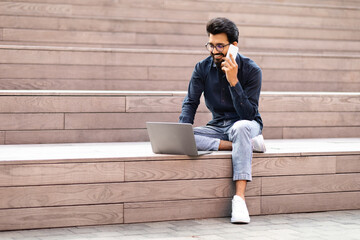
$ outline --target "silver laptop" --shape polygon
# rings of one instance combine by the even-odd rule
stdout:
[[[156,122],[146,122],[147,129],[151,144],[153,152],[160,154],[177,154],[193,156],[197,156],[205,154],[210,154],[212,151],[197,151],[193,129],[191,124],[185,123]]]

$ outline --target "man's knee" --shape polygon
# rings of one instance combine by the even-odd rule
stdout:
[[[231,128],[231,134],[232,136],[239,135],[250,135],[251,129],[251,121],[245,120],[241,120],[236,122],[235,122],[233,126]]]

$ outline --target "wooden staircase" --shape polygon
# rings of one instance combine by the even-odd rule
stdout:
[[[338,210],[343,209],[360,209],[359,175],[360,171],[360,0],[226,0],[221,2],[212,0],[7,0],[0,3],[0,230],[7,230],[142,222],[229,216],[233,191],[230,152],[219,152],[198,158],[172,155],[156,155],[152,153],[145,128],[145,121],[177,121],[194,64],[209,55],[204,46],[208,39],[205,30],[206,21],[217,16],[224,16],[233,20],[240,29],[240,52],[256,61],[263,69],[263,80],[260,109],[264,122],[264,135],[268,151],[264,154],[255,153],[253,160],[254,181],[248,184],[247,202],[251,215]],[[205,124],[211,117],[202,100],[195,122],[196,126]]]

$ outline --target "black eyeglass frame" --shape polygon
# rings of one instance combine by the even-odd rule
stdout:
[[[212,43],[208,42],[205,45],[206,49],[210,52],[211,52],[216,48],[217,51],[219,52],[223,52],[225,47],[229,45],[230,45],[230,43],[223,45],[225,44],[218,44],[214,46]]]

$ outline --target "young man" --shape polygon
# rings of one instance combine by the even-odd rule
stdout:
[[[250,219],[245,200],[245,191],[247,182],[252,180],[251,169],[252,151],[265,152],[264,140],[261,134],[263,125],[258,109],[262,78],[261,70],[254,61],[241,55],[226,57],[230,44],[237,46],[239,31],[233,22],[225,18],[216,18],[209,21],[206,26],[209,40],[205,47],[210,52],[210,56],[196,64],[189,84],[187,96],[184,100],[180,117],[180,122],[193,124],[196,111],[200,101],[200,97],[203,92],[206,105],[214,117],[206,126],[194,128],[196,144],[199,150],[232,150],[233,176],[236,187],[236,192],[232,202],[232,212],[231,223],[249,223]]]

